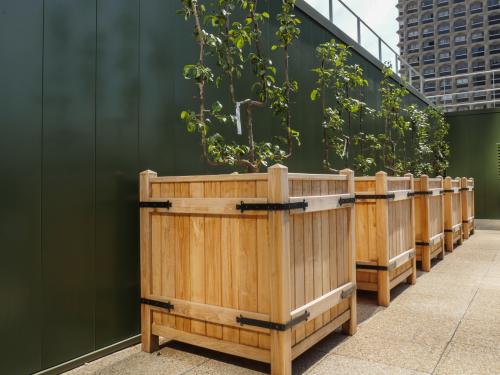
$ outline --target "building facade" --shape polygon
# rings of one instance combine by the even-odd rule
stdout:
[[[413,85],[420,88],[427,97],[447,111],[456,111],[500,107],[500,0],[398,0],[399,44],[401,56],[420,73],[420,77],[410,77]]]

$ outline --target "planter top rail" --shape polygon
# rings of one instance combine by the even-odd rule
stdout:
[[[444,179],[440,176],[435,177],[431,178],[426,175],[423,175],[418,178],[415,178],[415,195],[426,195],[435,196],[444,194],[443,183]]]
[[[461,185],[461,179],[458,177],[454,178],[454,179],[448,176],[444,180],[444,192],[447,193],[451,193],[455,194],[460,193]]]
[[[475,186],[474,179],[475,178],[471,178],[463,177],[461,180],[461,190],[464,191],[473,191]]]
[[[381,199],[385,199],[391,201],[398,201],[410,199],[416,194],[413,188],[413,177],[411,174],[407,174],[403,177],[397,177],[387,176],[387,172],[379,172],[374,176],[355,177],[356,189],[356,200],[365,201],[375,201]]]

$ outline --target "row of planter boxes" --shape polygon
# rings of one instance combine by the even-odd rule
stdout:
[[[463,221],[469,235],[474,229],[473,180],[456,181],[467,189],[458,190],[458,201],[454,198],[455,188],[446,189],[441,178],[388,177],[383,171],[372,177],[355,177],[352,171],[344,170],[338,175],[290,174],[285,166],[277,165],[269,168],[267,173],[177,177],[159,177],[152,171],[140,173],[141,257],[141,325],[143,350],[149,352],[157,350],[160,337],[269,363],[273,374],[291,374],[291,361],[339,327],[350,336],[356,332],[356,289],[377,291],[380,305],[389,305],[390,289],[402,282],[416,283],[416,261],[421,259],[424,269],[430,269],[430,258],[443,255],[443,241],[449,227],[456,231],[455,216],[448,223],[446,208],[459,212],[463,205],[467,219],[460,218],[460,233]]]

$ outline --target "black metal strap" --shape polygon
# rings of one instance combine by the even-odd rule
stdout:
[[[340,198],[339,201],[339,205],[341,206],[345,204],[351,204],[356,202],[356,198],[355,197],[352,197],[348,198]]]
[[[355,199],[358,200],[365,200],[376,199],[374,200],[381,199],[394,199],[395,197],[395,193],[389,193],[387,194],[369,194],[363,195],[365,194],[359,194],[355,195]]]
[[[446,193],[455,193],[455,190],[453,189],[443,189],[443,192]]]
[[[359,269],[375,270],[380,271],[387,271],[391,269],[387,266],[374,265],[362,264],[356,264],[356,268]]]
[[[246,318],[241,315],[236,318],[236,322],[243,326],[244,325],[248,325],[253,326],[279,331],[284,331],[291,328],[296,325],[308,319],[310,315],[309,311],[305,311],[304,313],[291,320],[286,323],[277,323],[255,319],[250,318]]]
[[[411,191],[407,193],[407,197],[412,197],[416,195],[417,194],[413,191]]]
[[[419,246],[429,246],[432,245],[428,242],[416,242],[416,245]]]
[[[164,208],[168,209],[172,207],[172,203],[169,201],[163,202],[148,201],[144,202],[140,202],[139,205],[140,208]]]
[[[174,310],[174,305],[173,305],[169,302],[165,302],[147,299],[145,298],[141,298],[140,300],[141,304],[145,304],[156,307],[162,308],[167,310],[170,312],[173,308]]]
[[[244,203],[243,201],[238,205],[236,205],[236,209],[241,211],[242,213],[245,211],[287,211],[297,209],[302,209],[305,211],[309,204],[304,200],[303,202],[285,203]]]
[[[448,233],[452,233],[455,232],[451,229],[445,229],[444,232]]]
[[[473,188],[465,187],[467,188],[460,188],[460,191],[472,191],[475,189]]]

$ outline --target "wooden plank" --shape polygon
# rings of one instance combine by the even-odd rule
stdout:
[[[151,294],[145,298],[157,301],[165,302],[169,302],[174,306],[170,313],[176,316],[187,318],[199,321],[206,321],[214,323],[218,325],[223,325],[238,328],[242,327],[235,319],[241,316],[248,318],[266,321],[270,321],[270,315],[258,313],[240,309],[236,309],[183,300],[178,299],[167,296],[162,296]],[[269,329],[251,326],[243,326],[247,330],[268,334],[271,333]],[[150,308],[155,311],[166,311],[165,309],[153,306]]]
[[[258,273],[257,266],[258,262],[257,253],[257,223],[255,217],[240,217],[238,220],[240,228],[239,247],[240,268],[239,277],[239,307],[241,310],[254,312],[258,311]],[[256,181],[238,182],[238,195],[245,198],[256,196]],[[258,347],[258,334],[246,330],[240,330],[240,344],[248,345]]]
[[[322,266],[322,294],[326,294],[331,291],[330,284],[330,262],[329,255],[330,257],[329,244],[329,211],[324,211],[320,213],[321,217],[321,244]],[[321,182],[321,195],[328,195],[328,182],[325,180]],[[323,319],[324,323],[329,322],[330,320],[330,311],[326,311],[323,315]]]
[[[290,216],[286,211],[269,213],[269,220],[271,277],[271,321],[279,323],[284,323],[289,320],[291,308],[290,297],[290,267],[289,269],[291,248],[290,239],[290,224],[289,220]],[[271,374],[280,374],[287,375],[291,374],[292,367],[291,348],[291,330],[281,331],[273,331],[271,333]],[[289,198],[288,181],[288,169],[280,165],[276,165],[268,169],[269,178],[268,183],[268,197],[275,202],[282,203],[287,202]]]
[[[294,250],[295,286],[295,308],[299,307],[305,304],[305,276],[304,239],[304,215],[298,215],[294,217],[294,237],[293,246]],[[304,324],[296,326],[295,331],[295,339],[297,343],[305,337],[305,329]],[[297,196],[302,196],[302,181],[293,181],[292,187],[293,187],[292,195]]]
[[[222,283],[221,266],[222,261],[221,254],[221,218],[214,216],[205,216],[205,265],[206,269],[205,274],[205,285],[206,303],[211,305],[222,306],[222,288],[225,287]],[[217,181],[213,182],[204,182],[204,193],[207,198],[215,197],[216,198],[220,197],[220,182]],[[222,339],[222,326],[219,324],[207,323],[206,328],[207,336]]]
[[[160,214],[156,214],[152,212],[151,215],[151,291],[155,294],[161,294],[162,274],[162,254],[163,250],[162,245],[162,218]],[[159,197],[161,194],[161,185],[151,185],[151,193],[152,197]],[[154,323],[158,323],[162,321],[162,314],[158,312],[153,312],[152,314]]]
[[[344,181],[346,180],[345,176],[336,174],[311,174],[293,173],[289,173],[288,176],[289,181],[295,181],[299,180],[304,181],[302,180],[311,181]]]
[[[338,245],[337,232],[337,218],[338,214],[337,210],[330,210],[329,213],[329,249],[330,271],[330,290],[335,290],[338,286],[337,269],[338,271],[337,258]],[[328,184],[329,194],[336,194],[338,191],[337,186],[338,186],[335,182],[329,181]],[[330,314],[331,320],[338,315],[338,310],[337,305],[330,310]]]
[[[238,249],[239,243],[239,229],[238,220],[233,217],[223,216],[221,219],[221,261],[222,297],[222,306],[238,309],[239,297],[239,253]],[[221,197],[235,197],[237,194],[237,182],[231,181],[225,181],[220,183]],[[223,327],[223,339],[235,343],[239,343],[239,330],[231,327]]]
[[[407,251],[406,251],[391,259],[390,258],[389,265],[389,269],[393,269],[399,267],[414,257],[416,252],[415,248],[413,248]]]
[[[304,272],[305,294],[305,303],[314,300],[314,265],[313,242],[312,233],[313,229],[312,224],[312,214],[304,214],[304,265],[305,263]],[[303,195],[310,196],[312,192],[312,186],[311,181],[303,180],[302,185]],[[308,321],[306,324],[306,336],[310,335],[314,331],[315,325],[314,321]]]
[[[191,298],[191,279],[190,246],[190,218],[187,216],[175,216],[175,246],[176,252],[175,256],[176,262],[176,269],[175,278],[176,292],[175,297],[179,299],[188,300]],[[175,183],[175,193],[176,197],[189,197],[189,183]],[[191,321],[188,319],[176,317],[176,329],[191,332]]]
[[[175,259],[175,218],[171,215],[162,215],[162,221],[161,225],[162,229],[162,234],[161,241],[162,245],[161,264],[162,264],[161,269],[162,276],[161,281],[161,296],[175,296],[175,268],[176,264]],[[161,197],[176,195],[175,194],[174,184],[161,184]],[[162,324],[175,328],[175,317],[171,315],[162,314]]]
[[[322,238],[321,212],[312,213],[312,225],[313,229],[312,231],[313,249],[314,281],[314,298],[317,299],[323,295],[322,255],[322,250],[321,246]],[[311,192],[313,196],[321,196],[321,181],[312,181]],[[320,316],[314,321],[315,331],[323,326],[323,317]]]
[[[292,358],[294,359],[301,355],[307,350],[330,334],[345,323],[350,319],[350,313],[351,312],[347,311],[342,314],[334,319],[310,336],[296,345],[292,349]]]
[[[258,280],[258,313],[270,314],[271,297],[270,294],[270,277],[269,244],[269,224],[268,217],[256,217],[257,225],[257,258]],[[268,192],[268,185],[267,181],[258,181],[256,184],[256,196],[262,198],[267,198]],[[270,338],[269,334],[259,334],[259,347],[265,349],[270,349]]]
[[[151,178],[150,181],[152,184],[157,183],[181,183],[204,182],[229,182],[250,181],[267,180],[267,174],[263,173],[245,173],[243,174],[233,173],[231,174],[209,175],[178,176],[164,176]]]
[[[353,206],[353,203],[345,203],[342,205],[339,204],[340,199],[354,198],[354,194],[336,194],[332,195],[327,195],[323,196],[319,195],[292,197],[290,197],[290,202],[294,203],[306,201],[309,206],[304,210],[299,209],[297,210],[292,210],[290,213],[293,215],[316,212],[325,211]],[[304,182],[305,187],[311,184]]]
[[[140,209],[140,279],[141,283],[140,287],[141,293],[141,297],[148,295],[151,291],[151,213],[150,209]],[[149,353],[153,352],[159,348],[159,338],[152,333],[151,328],[153,321],[152,313],[149,306],[141,305],[141,342],[142,350]],[[140,173],[139,180],[140,189],[139,194],[139,199],[147,199],[151,196],[150,183],[150,179],[156,177],[156,173],[148,170]]]
[[[412,266],[392,280],[390,282],[390,289],[392,289],[404,281],[414,272]]]
[[[389,249],[388,242],[389,235],[388,220],[388,202],[385,200],[376,200],[376,238],[378,257],[378,264],[384,266],[388,266]],[[388,307],[390,301],[389,271],[378,271],[378,301],[379,305]],[[384,172],[378,172],[376,175],[376,194],[387,194],[387,174]]]
[[[174,340],[200,347],[246,358],[262,362],[269,363],[270,361],[270,351],[261,349],[235,343],[228,342],[209,337],[186,332],[179,331],[165,326],[153,325],[152,330],[154,334],[167,338],[169,340]]]
[[[243,212],[235,207],[242,202],[249,204],[263,204],[267,203],[267,199],[263,198],[246,197],[228,198],[212,198],[194,197],[178,198],[164,197],[166,198],[150,199],[145,201],[163,202],[170,201],[173,207],[167,208],[153,208],[155,212],[175,214],[208,215],[224,215],[247,216],[267,216],[267,211],[246,210]],[[203,183],[198,182],[189,184],[192,186],[203,186]],[[255,184],[254,180],[249,182],[241,182],[238,184]]]

